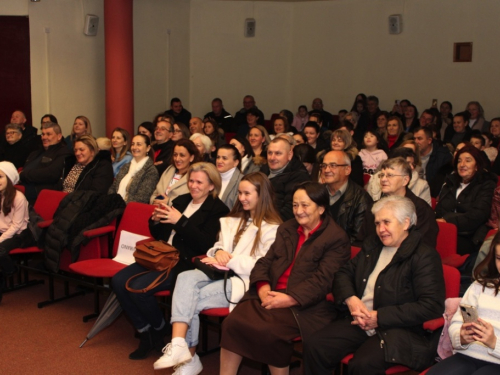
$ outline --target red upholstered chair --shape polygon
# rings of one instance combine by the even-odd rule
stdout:
[[[53,216],[61,201],[67,194],[63,192],[59,191],[44,189],[39,194],[33,208],[44,220],[37,225],[41,228],[47,228],[50,224],[52,222]],[[30,270],[28,263],[29,257],[37,254],[41,254],[44,250],[36,246],[33,246],[25,248],[17,248],[10,251],[8,255],[21,258],[21,268],[23,268],[23,277],[24,281],[22,281],[21,274],[18,275],[18,284],[10,287],[13,289],[18,289],[27,286],[42,283],[44,282],[40,280],[29,280],[28,270]],[[19,188],[17,184],[15,188]],[[24,189],[24,185],[20,187]]]
[[[463,264],[469,255],[461,255],[457,254],[457,229],[454,224],[441,222],[438,221],[439,232],[437,238],[436,248],[442,260],[443,264],[458,268]]]
[[[110,258],[97,258],[93,259],[84,260],[69,264],[69,269],[73,272],[94,279],[94,313],[83,318],[85,322],[99,312],[99,290],[108,288],[101,287],[97,284],[100,278],[111,278],[118,272],[127,266]],[[145,236],[151,237],[148,224],[148,221],[155,207],[147,204],[133,202],[128,203],[116,232],[111,256],[116,257],[122,231],[125,231]],[[115,227],[110,225],[83,233],[90,238],[104,236],[115,231]]]
[[[437,202],[436,198],[431,197],[431,206],[433,210],[435,210],[437,203]]]
[[[25,194],[25,186],[21,185],[14,185],[15,188],[24,194]]]
[[[237,133],[231,132],[226,132],[225,135],[225,140],[227,144],[229,144],[231,140],[232,139],[233,139],[236,134]]]
[[[455,298],[459,296],[460,286],[460,273],[456,268],[443,264],[443,272],[445,284],[445,298]],[[434,331],[440,328],[444,325],[444,317],[440,317],[435,319],[427,321],[423,324],[423,328],[428,331]],[[386,370],[386,375],[396,374],[408,371],[412,371],[408,367],[401,365],[397,365]],[[341,365],[348,365],[349,361],[355,356],[351,353],[343,358],[341,361]]]

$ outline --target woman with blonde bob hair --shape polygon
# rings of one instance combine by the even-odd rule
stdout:
[[[236,304],[248,289],[250,273],[258,259],[264,256],[275,239],[278,226],[282,222],[275,204],[272,186],[268,178],[261,172],[247,174],[240,182],[238,192],[238,199],[228,216],[220,219],[221,229],[218,241],[208,251],[202,262],[212,265],[226,267],[234,271],[240,277],[231,277],[226,283],[222,280],[212,280],[203,272],[199,270],[186,271],[179,275],[172,301],[172,341],[162,350],[165,354],[155,363],[154,368],[159,369],[180,365],[183,370],[178,373],[199,374],[203,369],[199,358],[195,353],[198,342],[199,320],[198,315],[200,311],[211,308],[228,308],[232,311]]]
[[[190,165],[187,175],[189,193],[179,196],[173,200],[170,206],[162,202],[155,208],[149,222],[150,233],[157,240],[161,240],[170,244],[179,251],[179,261],[167,277],[156,287],[145,293],[133,293],[127,289],[126,284],[137,291],[146,288],[160,275],[160,271],[145,272],[149,270],[138,263],[133,263],[116,274],[112,280],[113,289],[123,309],[140,335],[139,347],[128,356],[131,360],[145,359],[153,349],[160,352],[164,346],[164,337],[169,330],[162,311],[158,305],[155,295],[158,291],[171,290],[174,286],[178,274],[184,271],[195,269],[191,259],[206,253],[216,241],[217,235],[220,229],[220,219],[228,214],[229,209],[218,197],[221,185],[221,179],[215,166],[209,163],[201,162]],[[128,279],[137,275],[132,281]]]

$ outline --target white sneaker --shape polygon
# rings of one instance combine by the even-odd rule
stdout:
[[[154,368],[155,370],[167,368],[175,366],[191,360],[192,356],[187,345],[174,345],[170,343],[163,348],[162,352],[164,353],[154,364]]]
[[[190,361],[186,362],[175,367],[175,372],[171,375],[197,375],[201,373],[203,369],[203,367],[199,358],[197,354],[195,354]]]

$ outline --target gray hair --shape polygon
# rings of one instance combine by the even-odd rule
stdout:
[[[14,124],[10,123],[5,126],[5,131],[9,130],[7,129],[13,130],[18,133],[22,134],[22,130],[20,126],[18,124]]]
[[[46,122],[48,123],[43,123],[41,124],[41,128],[42,130],[52,128],[54,129],[55,134],[62,134],[62,132],[61,128],[58,124],[51,122]]]
[[[211,152],[212,144],[213,146],[211,139],[207,136],[203,134],[199,133],[196,133],[192,135],[191,136],[189,139],[194,142],[196,139],[200,138],[203,145],[204,145],[205,151],[207,154]]]
[[[412,201],[408,198],[394,195],[382,198],[373,205],[372,210],[373,215],[376,215],[381,209],[385,208],[391,210],[399,223],[403,224],[405,219],[408,218],[410,221],[410,226],[416,225],[417,221],[417,218],[415,206]]]

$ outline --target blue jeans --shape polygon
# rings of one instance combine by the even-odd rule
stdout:
[[[171,289],[174,281],[173,272],[170,273],[169,277],[165,281],[155,288],[145,293],[133,293],[128,291],[125,286],[128,279],[132,276],[148,270],[137,263],[133,263],[124,269],[118,272],[112,279],[112,287],[124,311],[131,320],[134,327],[138,330],[142,329],[150,325],[154,328],[160,327],[164,320],[164,315],[158,304],[154,293],[161,291]],[[146,287],[152,283],[161,272],[155,270],[135,279],[130,283],[130,287],[137,289],[141,289]]]
[[[189,326],[186,337],[186,341],[189,347],[195,347],[198,343],[200,322],[199,321],[199,313],[203,310],[213,308],[220,308],[229,307],[229,303],[226,299],[224,292],[224,280],[219,280],[215,281],[210,279],[201,271],[196,269],[183,272],[179,274],[177,280],[172,299],[171,323],[180,322],[185,323]],[[226,286],[227,296],[230,300],[232,287],[231,280],[228,279]]]

